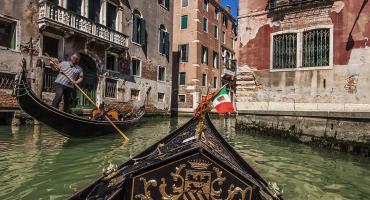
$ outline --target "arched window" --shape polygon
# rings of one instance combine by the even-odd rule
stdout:
[[[138,10],[134,10],[133,15],[133,22],[132,41],[136,43],[141,45],[145,45],[146,43],[146,36],[145,21],[142,16],[140,12]]]
[[[168,34],[167,30],[163,24],[161,24],[159,28],[159,52],[164,55],[169,55],[169,32]]]

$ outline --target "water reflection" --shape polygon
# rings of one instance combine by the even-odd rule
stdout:
[[[114,134],[93,139],[83,140],[70,140],[43,126],[33,127],[23,127],[16,129],[9,127],[0,127],[0,199],[51,199],[63,199],[92,182],[102,174],[102,169],[111,163],[119,165],[167,135],[169,131],[187,122],[189,118],[180,118],[171,120],[166,118],[145,118],[141,124],[127,132],[130,138],[129,144],[123,146],[121,136]],[[234,147],[267,181],[276,182],[283,188],[287,199],[366,199],[370,194],[368,187],[370,183],[370,162],[364,158],[360,158],[340,153],[332,153],[325,151],[318,151],[306,146],[274,138],[264,137],[252,133],[235,132],[234,119],[230,118],[226,119],[212,116],[214,124]]]

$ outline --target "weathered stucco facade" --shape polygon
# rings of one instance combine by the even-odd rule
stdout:
[[[237,90],[237,108],[240,113],[249,113],[253,115],[262,113],[266,116],[282,116],[291,115],[299,117],[316,117],[325,119],[332,113],[340,112],[347,113],[348,118],[356,120],[354,116],[362,116],[358,112],[370,112],[370,70],[370,45],[368,41],[370,34],[370,6],[367,1],[335,0],[297,1],[293,2],[281,0],[263,0],[259,1],[241,0],[239,14],[239,40]],[[369,133],[365,130],[356,129],[364,139],[360,140],[350,136],[347,126],[344,130],[345,140],[369,142]],[[328,124],[326,120],[321,120],[323,126],[331,130],[343,128],[342,118],[332,117],[338,121],[332,125]],[[275,124],[284,123],[272,118],[262,121]],[[293,117],[286,126],[291,127],[297,119]],[[310,131],[306,128],[301,127],[301,130]]]
[[[82,55],[80,64],[84,71],[85,76],[82,88],[99,103],[114,104],[129,104],[135,106],[145,105],[151,110],[169,111],[171,96],[172,53],[159,53],[159,43],[165,41],[160,36],[160,26],[168,36],[166,42],[168,48],[167,52],[171,52],[172,37],[172,23],[173,17],[172,0],[168,6],[157,1],[111,0],[55,0],[45,1],[31,0],[22,2],[6,0],[0,8],[0,27],[7,34],[0,35],[1,42],[0,47],[1,96],[0,105],[4,111],[17,108],[15,99],[11,97],[11,83],[16,73],[21,70],[22,59],[25,58],[29,76],[33,81],[33,86],[36,93],[41,93],[45,101],[50,102],[53,97],[53,81],[57,74],[52,71],[45,56],[46,53],[60,61],[65,60],[76,51]],[[142,24],[139,28],[135,25],[143,34],[143,41],[139,44],[134,41],[135,34],[138,35],[133,26],[135,13],[139,13]],[[76,94],[76,107],[84,110],[92,108],[82,95]],[[29,51],[26,47],[32,36],[35,51],[32,65],[28,64]],[[159,80],[159,70],[161,66],[161,77]],[[136,63],[134,70],[133,59]]]

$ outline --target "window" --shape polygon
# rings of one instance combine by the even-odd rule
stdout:
[[[16,49],[16,22],[2,21],[0,18],[0,46],[12,49]]]
[[[217,52],[213,52],[213,67],[215,68],[219,68],[219,56]]]
[[[135,9],[133,16],[133,28],[132,41],[136,43],[141,45],[145,45],[146,43],[146,36],[145,21],[141,16],[141,14],[136,10]]]
[[[158,80],[161,81],[165,81],[165,76],[166,68],[161,66],[160,66],[158,68]]]
[[[189,52],[189,44],[182,44],[184,45],[179,45],[179,62],[188,62]]]
[[[107,53],[106,56],[106,69],[109,70],[116,70],[117,68],[117,57],[114,55],[110,53]]]
[[[158,102],[164,102],[165,100],[165,94],[163,93],[158,93]]]
[[[208,4],[209,4],[208,0],[204,0],[203,7],[204,10],[208,11]]]
[[[180,72],[179,75],[179,85],[185,85],[186,83],[186,73],[184,72]]]
[[[207,86],[207,75],[206,74],[202,74],[202,86]]]
[[[272,61],[271,65],[272,69],[292,69],[300,67],[326,67],[331,66],[331,52],[333,47],[331,43],[331,38],[332,34],[330,28],[318,28],[320,29],[304,30],[299,30],[292,33],[285,33],[273,35],[271,51]]]
[[[95,23],[99,23],[100,10],[101,6],[100,4],[100,0],[89,0],[88,3],[88,17],[89,19],[94,21]]]
[[[170,0],[159,0],[159,4],[161,5],[167,9],[169,9],[170,5],[168,4],[170,4]]]
[[[46,53],[50,55],[51,57],[55,58],[59,58],[59,39],[54,38],[43,35],[43,54],[45,55]]]
[[[133,57],[132,62],[132,67],[131,71],[132,73],[131,75],[140,77],[141,75],[141,61],[137,59],[134,59]]]
[[[275,69],[290,68],[296,68],[297,64],[297,34],[295,33],[290,33],[286,34],[282,34],[276,35],[273,38],[273,66],[271,66]]]
[[[219,19],[219,12],[218,8],[215,8],[214,18],[217,20]]]
[[[218,85],[217,78],[217,77],[213,77],[213,88],[217,88],[217,83]]]
[[[202,56],[201,60],[202,58],[201,63],[204,64],[208,64],[208,48],[203,46],[202,47]]]
[[[114,5],[108,2],[107,3],[106,23],[106,26],[112,29],[116,30],[116,26],[117,12],[117,7]]]
[[[183,103],[187,102],[186,101],[186,96],[184,95],[178,95],[178,102]]]
[[[302,66],[305,67],[326,66],[330,66],[330,29],[316,29],[309,31],[303,32],[303,47]]]
[[[160,26],[159,35],[159,52],[164,55],[169,55],[169,34],[166,29],[164,25],[162,25]]]
[[[231,48],[234,49],[235,49],[235,39],[234,38],[230,39],[232,40],[231,43]]]
[[[222,35],[222,44],[225,44],[226,40],[226,34],[223,30]]]
[[[218,30],[218,26],[215,25],[214,28],[214,38],[217,39],[218,39],[218,33],[219,35]]]
[[[228,17],[225,15],[223,15],[222,17],[222,21],[223,27],[224,25],[227,29],[228,25]]]
[[[187,29],[188,25],[188,15],[185,15],[181,16],[181,29]]]
[[[82,0],[67,0],[67,9],[76,13],[76,14],[81,15],[81,8]]]
[[[180,2],[182,2],[181,6],[182,4],[182,7],[187,7],[188,5],[188,0],[183,0]]]
[[[105,97],[112,98],[116,98],[117,96],[117,80],[112,79],[108,79],[108,78],[104,81],[106,81],[105,86]]]
[[[140,90],[132,89],[131,90],[131,100],[134,101],[138,101],[139,99],[140,94]]]
[[[203,30],[204,32],[208,32],[208,19],[207,18],[203,18]]]

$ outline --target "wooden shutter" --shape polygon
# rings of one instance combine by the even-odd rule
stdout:
[[[145,21],[144,19],[140,19],[140,44],[144,46],[146,45],[146,34]]]
[[[168,10],[170,6],[169,7],[170,1],[168,0],[164,0],[165,2],[165,6]]]
[[[169,42],[170,44],[169,37],[169,33],[166,32],[164,35],[164,51],[165,55],[167,55],[168,57],[169,53],[169,44],[170,46]]]
[[[186,44],[186,62],[190,61],[188,60],[189,56],[189,44]]]
[[[137,41],[138,29],[137,25],[138,23],[138,19],[136,15],[133,15],[133,25],[132,40],[135,42],[140,42],[138,41]]]

